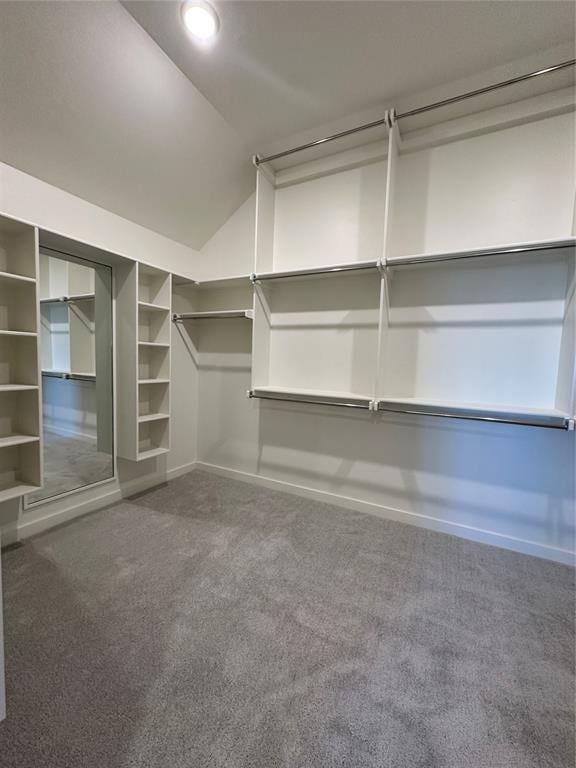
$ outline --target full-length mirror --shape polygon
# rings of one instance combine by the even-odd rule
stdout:
[[[44,486],[27,497],[28,504],[37,502],[112,478],[114,474],[112,340],[112,279],[110,267],[41,248],[40,259],[41,362],[42,369],[44,456]]]

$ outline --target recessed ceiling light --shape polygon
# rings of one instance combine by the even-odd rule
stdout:
[[[219,26],[219,20],[215,10],[208,3],[191,1],[185,3],[182,7],[182,18],[185,26],[190,33],[192,35],[199,40],[205,41],[214,37],[218,30]]]

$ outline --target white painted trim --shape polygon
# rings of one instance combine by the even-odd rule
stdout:
[[[392,520],[455,536],[480,543],[494,546],[574,566],[576,562],[576,553],[563,549],[516,538],[459,523],[445,521],[429,516],[385,506],[291,483],[203,462],[196,462],[194,468],[207,471],[226,477],[303,497],[376,516],[388,520]]]
[[[189,472],[195,468],[195,462],[168,470],[164,473],[151,475],[124,483],[120,486],[104,493],[96,498],[83,501],[47,514],[43,517],[6,526],[0,531],[3,538],[3,545],[6,546],[20,540],[34,535],[120,501],[139,492],[146,491]],[[85,490],[89,490],[94,486],[88,486]]]

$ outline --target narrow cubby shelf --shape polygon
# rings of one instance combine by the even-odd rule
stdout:
[[[144,423],[159,420],[169,419],[170,417],[169,413],[150,413],[148,414],[141,415],[137,418],[139,423]]]
[[[28,435],[13,434],[9,435],[0,435],[0,449],[3,448],[38,442],[41,438],[37,435]]]
[[[34,391],[39,389],[38,385],[25,384],[17,383],[0,383],[0,393],[7,392],[30,391]]]
[[[130,263],[117,269],[117,310],[119,326],[122,330],[118,337],[120,380],[118,395],[119,402],[118,455],[133,462],[161,456],[170,449],[171,309],[171,275],[161,270],[140,264]]]
[[[36,279],[33,277],[29,277],[24,275],[18,274],[11,272],[0,271],[0,282],[12,282],[14,281],[18,282],[31,283],[35,283]]]
[[[167,385],[170,383],[170,379],[166,378],[145,378],[141,379],[138,379],[138,385]]]
[[[162,313],[162,312],[166,313],[170,311],[169,306],[159,305],[145,301],[138,301],[139,308],[145,311],[152,312],[158,312]]]
[[[39,356],[38,235],[36,228],[0,216],[0,502],[21,496],[42,486],[42,415]]]
[[[5,336],[37,337],[37,332],[27,331],[16,331],[12,330],[0,329],[0,335]]]

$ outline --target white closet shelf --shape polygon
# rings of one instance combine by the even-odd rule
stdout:
[[[417,415],[425,415],[457,419],[486,421],[531,426],[564,429],[571,429],[571,420],[569,414],[552,408],[516,407],[497,404],[450,401],[420,398],[383,398],[377,400],[378,410],[383,412],[402,413]]]
[[[0,384],[0,393],[5,392],[21,391],[38,390],[38,385],[23,384],[11,383],[6,384]]]
[[[386,260],[386,265],[391,267],[398,266],[403,266],[475,258],[525,253],[530,252],[548,251],[557,249],[572,248],[576,247],[576,237],[560,239],[500,245],[491,247],[450,252],[436,252],[405,255],[389,256]]]
[[[378,261],[372,260],[329,265],[292,270],[255,273],[251,277],[252,282],[256,282],[280,279],[295,279],[326,275],[336,275],[344,273],[366,270],[376,270],[378,267]]]
[[[138,461],[149,459],[165,454],[169,452],[168,448],[161,447],[157,447],[143,451],[138,451]]]
[[[160,305],[140,300],[138,302],[138,307],[146,311],[157,312],[169,312],[170,308],[166,306]]]
[[[12,434],[14,435],[0,436],[0,448],[6,448],[25,444],[37,442],[41,439],[39,436]]]
[[[263,399],[296,402],[314,404],[344,406],[371,410],[373,401],[371,396],[354,393],[292,388],[285,388],[269,386],[254,387],[249,393],[249,397]]]
[[[14,281],[28,283],[33,283],[37,282],[35,278],[26,276],[11,272],[0,271],[0,281]]]
[[[243,318],[253,320],[253,309],[238,309],[236,310],[220,310],[195,312],[173,313],[173,322],[179,322],[187,320],[218,319]]]
[[[249,273],[237,275],[230,275],[200,280],[196,280],[173,274],[173,286],[178,287],[215,288],[220,288],[231,287],[237,284],[248,283],[252,277]]]
[[[170,344],[166,342],[143,341],[138,341],[138,345],[142,347],[161,348],[169,348]]]
[[[167,413],[152,413],[150,414],[145,414],[138,416],[138,423],[147,423],[155,421],[170,419],[170,415]]]
[[[0,484],[0,503],[1,503],[10,499],[19,497],[36,491],[42,486],[33,484],[21,482],[17,480],[16,481]]]
[[[9,336],[32,337],[37,337],[37,332],[25,331],[12,330],[4,329],[0,329],[0,335]]]
[[[167,378],[150,378],[146,379],[139,379],[138,382],[139,385],[163,384],[169,384],[170,380]]]

